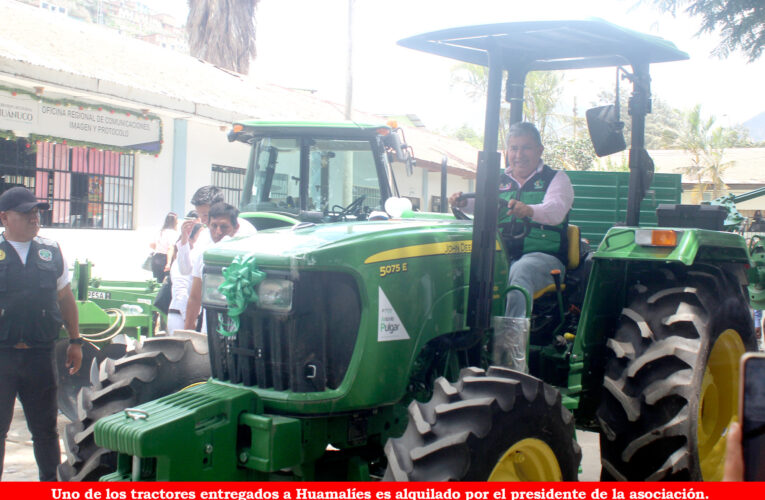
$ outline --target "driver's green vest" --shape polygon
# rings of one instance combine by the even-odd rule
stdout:
[[[498,227],[502,239],[510,255],[514,259],[531,252],[541,252],[553,255],[566,262],[568,249],[567,229],[569,214],[567,214],[563,222],[557,225],[544,225],[531,221],[519,220],[507,215],[507,210],[500,207],[499,214]],[[505,206],[512,199],[516,199],[528,205],[540,204],[543,200],[549,186],[557,171],[544,164],[542,171],[534,174],[519,190],[518,183],[506,175],[502,175],[502,182],[499,195]],[[527,232],[526,236],[514,238],[513,235],[520,236]]]

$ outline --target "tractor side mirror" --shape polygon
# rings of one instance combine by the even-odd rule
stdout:
[[[593,108],[586,111],[586,118],[590,137],[597,156],[601,157],[626,150],[626,143],[623,134],[624,123],[619,120],[616,106],[612,105],[607,105]]]
[[[390,122],[392,129],[390,133],[382,138],[387,151],[390,163],[399,162],[404,164],[407,176],[413,175],[413,169],[416,162],[412,147],[406,144],[404,136],[403,130],[396,125],[395,122]]]

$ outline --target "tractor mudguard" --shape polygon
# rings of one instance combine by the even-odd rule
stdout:
[[[585,428],[595,423],[593,418],[604,369],[603,362],[606,350],[606,342],[616,329],[618,320],[627,301],[628,286],[642,270],[657,270],[679,264],[686,267],[702,263],[727,269],[736,273],[742,285],[745,280],[743,270],[749,260],[745,240],[738,234],[688,228],[653,228],[615,227],[609,231],[593,256],[593,266],[589,279],[581,316],[569,362],[568,395],[580,397],[576,415],[579,425]],[[675,234],[675,245],[659,247],[659,243],[672,243],[670,232]],[[661,240],[664,235],[670,239]]]
[[[738,234],[716,231],[688,228],[653,228],[613,227],[606,235],[594,255],[594,259],[645,261],[680,262],[688,266],[700,261],[708,262],[746,263],[749,259],[745,240]]]

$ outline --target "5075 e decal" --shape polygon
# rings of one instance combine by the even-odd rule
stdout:
[[[380,266],[379,271],[379,276],[384,277],[391,274],[403,272],[407,272],[408,268],[408,264],[405,262],[403,263],[398,263]]]

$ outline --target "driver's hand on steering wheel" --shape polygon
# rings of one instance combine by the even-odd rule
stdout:
[[[462,208],[466,207],[467,203],[467,199],[459,198],[464,194],[460,191],[451,195],[449,198],[449,202],[450,206],[458,208]]]
[[[528,205],[515,199],[511,199],[508,203],[507,208],[508,206],[507,216],[514,216],[521,219],[526,217],[531,218],[533,215],[533,209]]]

